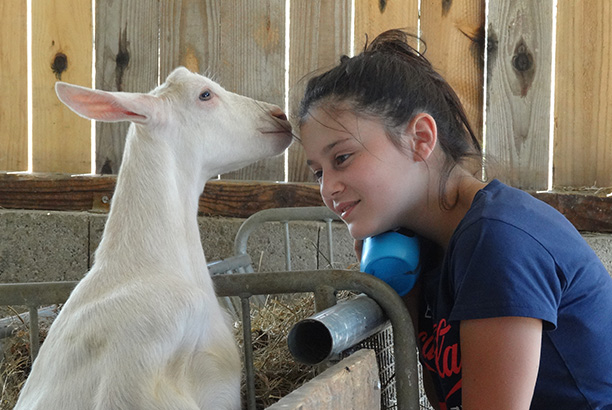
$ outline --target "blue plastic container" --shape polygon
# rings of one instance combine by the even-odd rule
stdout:
[[[361,271],[371,274],[386,282],[401,296],[406,295],[414,286],[420,272],[419,258],[420,256],[420,246],[419,241],[416,235],[412,236],[397,232],[387,232],[375,236],[364,239],[360,267]]]

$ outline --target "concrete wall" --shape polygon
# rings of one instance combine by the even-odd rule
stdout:
[[[78,280],[87,272],[93,262],[94,254],[102,235],[107,214],[8,210],[0,210],[0,283]],[[291,225],[292,268],[302,270],[329,268],[325,224],[313,222],[296,222]],[[255,231],[249,239],[248,248],[256,271],[284,270],[285,260],[283,243],[284,231],[279,223],[270,223]],[[233,245],[234,239],[243,219],[211,217],[200,217],[199,222],[203,246],[208,262],[230,257],[234,254]],[[353,243],[343,223],[333,223],[335,268],[345,269],[356,262],[353,250]]]
[[[20,282],[78,280],[87,272],[93,261],[93,255],[100,239],[107,214],[33,211],[0,210],[0,282]],[[329,267],[326,262],[327,255],[324,223],[292,223],[291,237],[293,269],[305,270]],[[262,271],[284,270],[283,231],[280,224],[269,224],[254,232],[249,241],[248,247],[255,269]],[[209,262],[233,255],[233,240],[243,219],[201,217],[199,221],[201,229],[203,246]],[[334,242],[335,268],[346,269],[356,262],[353,252],[353,243],[343,223],[334,223]],[[608,271],[612,273],[612,235],[598,234],[584,234],[585,238],[602,260]]]

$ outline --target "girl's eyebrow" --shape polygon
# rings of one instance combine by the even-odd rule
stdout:
[[[337,140],[331,143],[323,148],[322,153],[325,154],[332,150],[335,146],[343,143],[349,140],[352,137],[348,137],[346,138]]]
[[[349,140],[350,136],[349,138],[341,139],[333,142],[329,144],[322,149],[322,154],[326,154],[330,151],[337,145]],[[311,166],[313,163],[313,161],[309,160],[306,161],[306,162],[308,166]]]

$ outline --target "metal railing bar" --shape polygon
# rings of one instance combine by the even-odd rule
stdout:
[[[335,305],[337,301],[336,294],[336,289],[333,287],[325,285],[317,287],[314,292],[314,296],[315,310],[318,312],[326,309],[330,307]]]
[[[251,324],[249,296],[244,295],[240,295],[242,315],[243,335],[244,367],[245,365],[246,392],[247,410],[256,410],[255,380],[255,376],[253,360],[253,352],[251,328]]]
[[[238,270],[243,269],[247,266],[250,266],[252,262],[250,256],[247,254],[240,254],[221,260],[208,263],[208,268],[211,275],[215,275]]]
[[[40,346],[39,330],[38,315],[38,307],[39,306],[35,305],[29,307],[30,343],[30,348],[32,359],[33,360],[35,359],[38,353]]]
[[[38,306],[56,304],[65,302],[78,282],[76,281],[68,281],[64,282],[46,282],[18,283],[0,284],[0,299],[3,305],[17,305]],[[39,291],[43,288],[44,292]]]
[[[332,222],[332,219],[325,219],[327,230],[328,248],[328,252],[330,268],[335,268],[334,264],[333,245]]]
[[[247,253],[247,243],[250,233],[256,229],[260,225],[265,222],[280,222],[288,220],[295,221],[311,221],[318,220],[322,221],[329,219],[339,221],[339,217],[326,207],[296,207],[292,208],[276,208],[259,211],[248,218],[242,223],[236,235],[234,243],[234,254],[243,254]]]
[[[291,253],[290,236],[289,225],[288,221],[282,221],[284,227],[284,231],[285,253],[285,267],[287,271],[291,271]]]

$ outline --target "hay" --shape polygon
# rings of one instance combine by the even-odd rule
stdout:
[[[312,294],[297,294],[292,296],[274,297],[268,297],[264,305],[260,306],[252,306],[251,315],[251,331],[253,342],[253,363],[255,371],[255,383],[256,409],[262,409],[268,407],[315,376],[316,368],[295,362],[289,351],[286,341],[290,329],[296,322],[313,314],[314,310],[314,298]],[[242,322],[236,322],[236,336],[241,349],[243,344],[242,335]],[[246,388],[243,380],[242,392],[243,396],[243,403],[245,403]]]
[[[30,333],[23,319],[17,314],[16,319],[20,321],[22,326],[14,332],[12,336],[4,339],[0,341],[2,348],[2,355],[0,363],[0,381],[2,384],[2,388],[0,392],[0,409],[12,409],[16,403],[20,392],[31,370],[32,363],[31,359],[30,342]],[[41,343],[43,342],[48,332],[50,322],[45,320],[40,322],[39,334]]]
[[[29,354],[29,343],[27,335],[22,331],[18,331],[19,334],[10,340],[9,345],[4,348],[5,352],[1,367],[1,374],[2,390],[0,396],[0,409],[9,409],[13,408],[17,400],[20,391],[31,369],[31,360]]]

